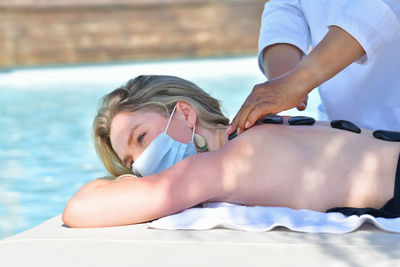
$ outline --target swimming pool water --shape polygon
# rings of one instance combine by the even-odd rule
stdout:
[[[215,97],[221,100],[225,113],[232,119],[255,84],[266,80],[258,69],[256,57],[190,60],[103,65],[21,69],[0,72],[0,239],[32,227],[62,212],[67,201],[83,184],[98,177],[107,175],[96,155],[91,140],[91,125],[100,97],[121,85],[131,78],[141,74],[166,74],[179,76],[194,82]],[[319,102],[318,92],[312,92],[307,112],[300,113],[294,110],[288,111],[284,114],[316,116],[316,108]]]

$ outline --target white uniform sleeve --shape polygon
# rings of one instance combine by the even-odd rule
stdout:
[[[265,74],[263,63],[262,52],[265,47],[279,43],[286,43],[291,44],[299,48],[305,54],[307,53],[310,41],[309,28],[300,6],[299,0],[271,0],[265,4],[264,10],[262,16],[261,24],[258,47],[258,62],[261,71]]]
[[[366,54],[355,62],[365,64],[370,59],[374,57],[380,47],[391,41],[394,36],[400,31],[400,26],[396,12],[386,3],[391,1],[375,0],[325,0],[325,7],[328,18],[328,27],[334,25],[340,27],[345,30],[355,38],[365,50]]]

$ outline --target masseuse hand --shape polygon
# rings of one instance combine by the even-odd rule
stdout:
[[[317,46],[305,57],[298,63],[294,69],[276,78],[261,84],[256,85],[225,133],[230,134],[237,130],[238,135],[244,130],[252,126],[258,120],[269,114],[277,113],[300,105],[306,98],[309,92],[331,78],[366,53],[357,40],[344,30],[339,27],[331,26],[328,32]],[[277,60],[279,63],[279,56]]]
[[[237,130],[237,134],[239,134],[248,128],[254,125],[257,121],[262,120],[266,115],[273,114],[296,107],[300,110],[304,110],[306,107],[308,97],[306,93],[291,82],[284,76],[259,84],[255,85],[252,91],[245,101],[238,113],[233,120],[230,127],[227,130],[227,135]]]

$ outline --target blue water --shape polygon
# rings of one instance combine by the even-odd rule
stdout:
[[[139,74],[167,74],[179,76],[191,80],[220,100],[228,117],[232,118],[255,84],[265,80],[259,71],[255,57],[242,58],[173,61],[89,66],[22,69],[0,73],[0,239],[32,227],[62,212],[67,201],[83,184],[98,177],[107,175],[94,151],[91,139],[91,124],[99,99],[106,93]],[[309,110],[302,115],[315,115],[316,107],[319,101],[318,94],[313,94],[310,99]],[[285,114],[297,115],[296,111],[292,110]]]

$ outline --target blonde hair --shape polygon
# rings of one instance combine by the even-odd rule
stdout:
[[[217,128],[222,125],[229,125],[229,119],[224,116],[221,110],[219,101],[194,84],[186,80],[174,76],[156,75],[142,75],[128,81],[125,85],[104,96],[97,113],[93,122],[93,134],[96,152],[102,161],[104,166],[112,175],[117,176],[124,174],[132,173],[130,169],[125,166],[112,147],[110,139],[110,134],[111,122],[115,115],[123,111],[133,112],[144,108],[158,113],[168,118],[177,101],[183,101],[191,105],[197,113],[198,117],[198,125],[208,128]]]

